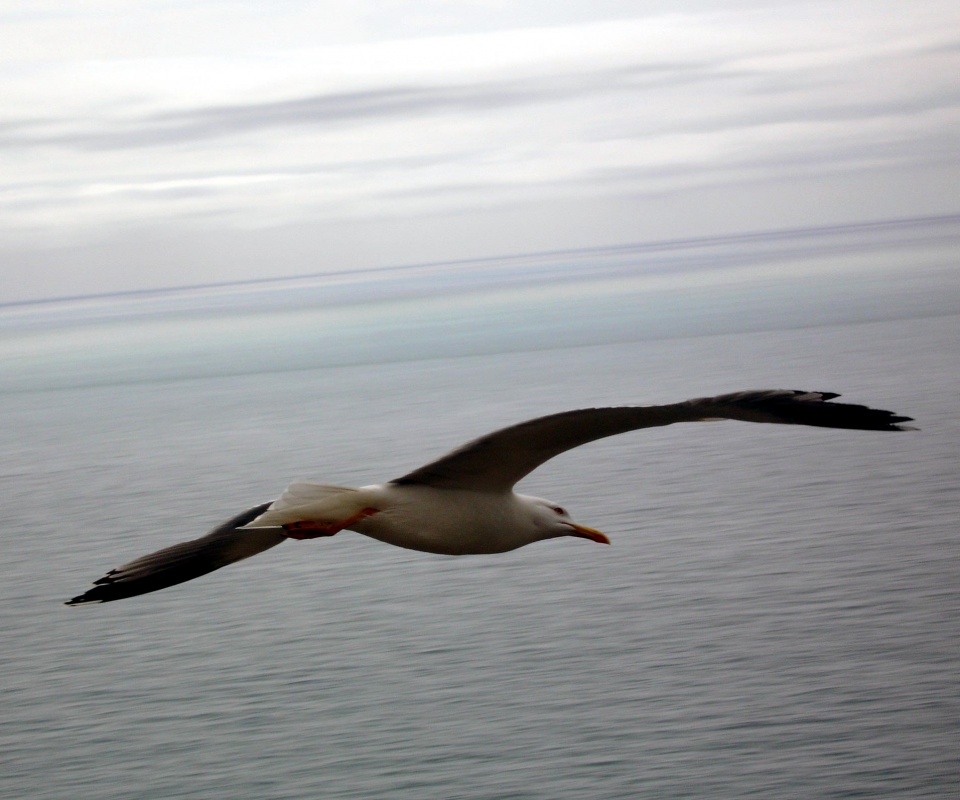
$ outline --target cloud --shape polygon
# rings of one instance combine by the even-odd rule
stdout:
[[[743,5],[732,11],[705,1],[677,6],[686,13],[602,21],[590,20],[588,5],[576,6],[580,18],[559,27],[496,28],[492,5],[472,4],[472,34],[437,4],[428,9],[437,36],[415,39],[370,39],[307,47],[293,22],[307,23],[300,6],[281,7],[274,49],[250,48],[256,29],[241,26],[268,23],[253,5],[243,5],[229,22],[232,39],[216,40],[212,26],[224,7],[203,2],[175,8],[212,35],[205,49],[175,41],[154,3],[138,5],[117,29],[156,25],[156,45],[141,30],[139,54],[101,34],[102,58],[69,48],[40,62],[25,53],[0,55],[9,78],[0,120],[0,153],[6,164],[0,183],[0,242],[38,248],[161,224],[215,239],[222,231],[364,222],[362,250],[393,220],[435,231],[438,215],[467,214],[517,221],[492,248],[524,250],[522,218],[534,239],[548,239],[549,225],[591,224],[594,238],[612,235],[592,209],[634,204],[649,217],[654,198],[714,195],[716,212],[765,204],[778,193],[820,195],[824,220],[956,211],[941,183],[958,172],[960,105],[960,26],[947,3],[921,3],[910,10],[866,9],[856,0],[833,5],[828,26],[814,7]],[[68,29],[56,3],[42,21],[51,35]],[[97,21],[117,20],[121,5],[97,3]],[[368,1],[364,13],[402,13],[399,6]],[[847,199],[872,183],[874,189],[854,207]],[[565,208],[553,223],[538,209]],[[397,260],[394,250],[385,248],[381,258]],[[898,181],[912,188],[893,196]]]
[[[52,146],[83,151],[160,147],[303,128],[329,129],[334,126],[371,125],[443,115],[479,116],[485,113],[602,98],[662,108],[682,89],[716,97],[689,107],[695,113],[667,114],[648,121],[648,131],[702,132],[737,126],[803,121],[852,121],[960,108],[960,91],[950,77],[960,43],[947,42],[934,46],[923,43],[880,54],[847,54],[824,63],[795,63],[805,50],[753,62],[751,52],[711,58],[689,56],[657,61],[635,53],[636,61],[605,66],[584,63],[576,70],[557,68],[531,75],[455,76],[453,81],[440,72],[415,79],[394,78],[380,86],[350,91],[329,91],[288,98],[228,103],[210,103],[169,111],[121,110],[119,114],[13,118],[0,122],[0,146],[10,149]],[[915,75],[919,61],[928,61],[927,81],[917,84]],[[891,83],[877,86],[887,76]]]
[[[350,92],[334,92],[283,100],[195,108],[184,111],[145,114],[103,125],[94,131],[84,130],[85,121],[79,118],[60,118],[11,121],[0,127],[0,147],[68,146],[83,150],[162,146],[292,128],[349,124],[374,124],[395,119],[413,119],[440,114],[475,114],[537,104],[564,102],[602,94],[635,93],[643,88],[664,87],[710,79],[703,69],[708,65],[672,63],[655,66],[647,64],[612,70],[456,84],[410,85]],[[55,131],[72,128],[72,133]]]

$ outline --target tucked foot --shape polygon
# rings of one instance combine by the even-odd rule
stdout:
[[[285,535],[289,538],[297,540],[305,540],[334,535],[344,528],[343,526],[336,523],[320,523],[312,521],[297,521],[282,525],[283,530]]]
[[[286,523],[281,526],[287,537],[298,540],[308,540],[328,536],[332,536],[353,524],[369,516],[378,513],[378,509],[369,507],[343,520],[335,522],[322,522],[311,520],[303,520]]]

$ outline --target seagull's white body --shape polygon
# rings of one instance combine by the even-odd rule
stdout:
[[[828,402],[837,394],[788,390],[760,390],[735,393],[658,406],[628,406],[576,410],[533,419],[483,436],[404,476],[388,482],[359,488],[301,482],[291,484],[277,500],[248,510],[212,530],[207,536],[153,552],[107,573],[91,590],[67,602],[71,605],[102,602],[143,594],[189,580],[270,548],[290,538],[301,539],[331,536],[346,528],[399,547],[446,555],[461,555],[505,552],[545,539],[571,535],[609,544],[605,534],[573,521],[565,509],[551,501],[514,493],[513,486],[537,466],[565,451],[594,440],[642,428],[691,421],[722,419],[863,430],[913,430],[902,423],[911,418],[863,406]]]
[[[354,488],[295,482],[262,514],[245,527],[249,530],[269,529],[307,520],[334,528],[344,520],[363,515],[343,527],[392,545],[413,550],[446,555],[469,555],[507,552],[539,540],[558,535],[553,523],[560,521],[562,535],[585,534],[593,530],[572,523],[564,509],[544,499],[508,492],[481,492],[465,489],[445,489],[419,485],[400,486],[388,483]],[[376,509],[368,514],[361,514],[366,509]]]

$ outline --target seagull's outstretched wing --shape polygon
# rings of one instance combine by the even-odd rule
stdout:
[[[280,531],[266,529],[236,530],[264,512],[270,504],[266,503],[246,511],[215,528],[204,537],[175,545],[144,556],[110,571],[96,582],[92,589],[66,602],[69,605],[106,602],[148,593],[190,580],[273,547],[288,538]]]
[[[527,421],[483,436],[391,482],[400,485],[421,484],[435,487],[500,492],[509,491],[515,483],[544,462],[565,451],[598,439],[642,428],[662,426],[677,422],[722,419],[866,430],[911,430],[908,426],[899,425],[912,419],[864,406],[829,402],[839,394],[790,390],[758,390],[694,399],[670,405],[584,409],[564,412]]]

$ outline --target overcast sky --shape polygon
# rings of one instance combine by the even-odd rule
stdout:
[[[793,2],[556,0],[331,0],[327,2],[212,0],[0,0],[0,271],[0,302],[18,300],[725,233],[960,212],[960,11],[955,0]]]

